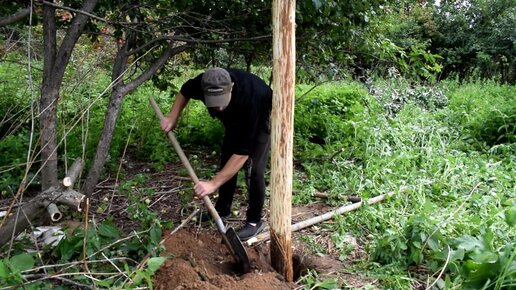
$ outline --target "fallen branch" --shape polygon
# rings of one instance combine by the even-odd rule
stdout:
[[[18,208],[18,211],[22,211],[24,215],[17,218],[17,214],[11,215],[0,229],[0,246],[4,245],[10,238],[13,234],[16,235],[25,230],[29,225],[30,221],[34,220],[39,217],[47,210],[53,219],[59,218],[63,215],[57,209],[57,204],[67,205],[77,211],[81,211],[84,195],[72,189],[65,189],[53,187],[49,188],[35,197],[29,202]]]
[[[343,206],[334,210],[319,216],[314,217],[304,221],[302,221],[291,226],[291,231],[294,232],[316,224],[330,219],[334,216],[360,208],[365,202],[361,201],[354,204]],[[267,230],[267,232],[263,232],[255,237],[254,237],[245,242],[248,246],[265,241],[270,239],[270,234]],[[377,203],[384,200],[387,197],[394,195],[394,192],[390,192],[367,200],[367,204],[370,205]]]
[[[51,187],[41,193],[17,209],[25,214],[21,218],[17,213],[5,218],[0,229],[0,246],[2,246],[13,236],[15,236],[26,229],[29,225],[31,221],[41,216],[45,209],[50,216],[51,220],[55,222],[61,219],[62,214],[56,205],[65,205],[76,211],[81,211],[84,199],[84,195],[70,188],[74,183],[84,164],[83,159],[77,159],[73,164],[63,182],[64,186],[58,187]]]
[[[345,199],[353,203],[361,202],[362,201],[361,197],[357,196],[345,196]],[[312,195],[314,195],[314,197],[323,198],[328,198],[329,196],[329,194],[325,192],[316,192]]]

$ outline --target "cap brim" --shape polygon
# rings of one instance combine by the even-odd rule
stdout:
[[[212,95],[205,95],[205,105],[208,107],[224,107],[228,105],[230,100],[230,97],[231,93],[226,93],[228,94]]]

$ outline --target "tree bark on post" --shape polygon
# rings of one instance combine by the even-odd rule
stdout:
[[[291,243],[291,207],[292,185],[292,172],[293,168],[292,159],[294,102],[295,88],[295,0],[274,0],[272,10],[273,32],[273,98],[271,132],[271,183],[270,232],[271,240],[270,249],[272,266],[290,282],[293,281],[292,250]]]

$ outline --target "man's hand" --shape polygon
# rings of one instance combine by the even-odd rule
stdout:
[[[203,197],[211,194],[214,193],[217,189],[218,188],[213,181],[199,181],[194,187],[195,192],[199,198],[203,198]]]
[[[164,117],[164,118],[160,120],[160,125],[162,130],[166,133],[173,129],[173,122],[172,118],[166,117]]]

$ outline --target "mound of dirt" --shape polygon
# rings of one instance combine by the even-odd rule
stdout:
[[[165,244],[167,260],[154,276],[154,283],[157,289],[179,289],[183,290],[210,289],[250,289],[254,290],[283,289],[292,289],[294,284],[285,282],[283,278],[274,271],[267,260],[267,256],[257,247],[247,249],[252,269],[251,273],[243,274],[235,266],[233,258],[221,241],[221,236],[213,233],[198,232],[193,228],[178,230]]]

